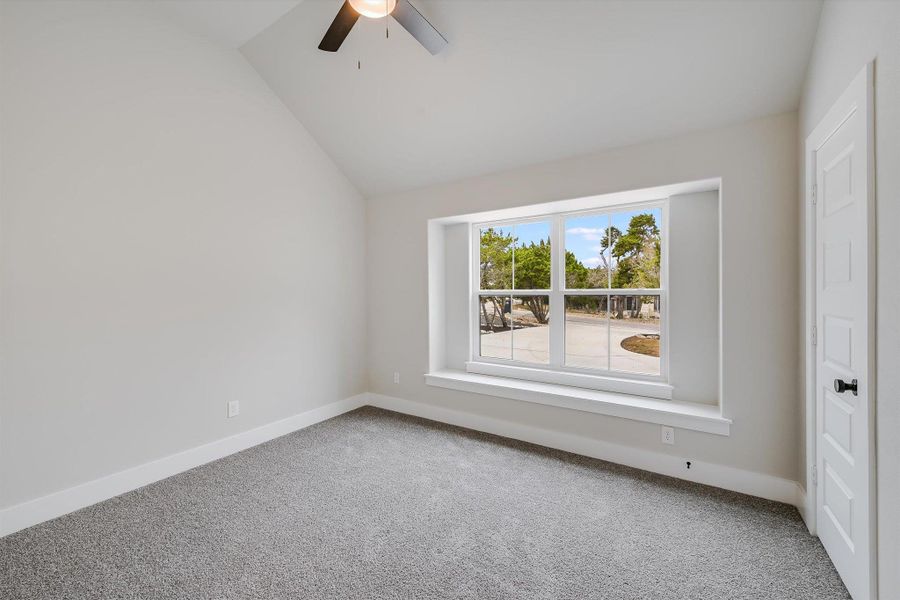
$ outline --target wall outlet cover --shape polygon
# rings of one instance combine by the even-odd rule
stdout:
[[[239,401],[235,400],[227,402],[227,417],[230,418],[238,416],[240,412]]]
[[[661,440],[663,444],[674,445],[675,441],[675,432],[673,427],[665,426],[661,426]]]

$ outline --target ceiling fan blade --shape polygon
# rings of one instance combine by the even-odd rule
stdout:
[[[336,16],[323,38],[318,47],[321,51],[336,52],[340,47],[345,39],[360,16],[352,7],[349,2],[345,0]]]
[[[433,55],[438,53],[449,43],[408,0],[398,0],[395,8],[391,14],[401,25]]]

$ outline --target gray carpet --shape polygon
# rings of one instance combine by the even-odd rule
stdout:
[[[795,508],[581,457],[367,407],[0,540],[0,598],[106,599],[319,598],[350,599],[511,598],[536,599],[816,599],[849,598],[819,542],[807,533]]]

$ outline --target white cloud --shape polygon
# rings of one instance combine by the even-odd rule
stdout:
[[[591,241],[598,241],[602,239],[602,235],[605,231],[605,228],[574,227],[566,230],[567,233],[574,235],[580,235],[583,239]]]
[[[601,259],[598,257],[592,257],[583,261],[584,266],[591,267],[591,268],[596,267],[601,263]]]

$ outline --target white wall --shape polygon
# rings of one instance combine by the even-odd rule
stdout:
[[[0,507],[6,507],[135,465],[357,394],[365,390],[364,205],[359,194],[236,50],[226,50],[180,30],[156,14],[153,4],[122,2],[3,2],[2,7],[0,240],[0,411]],[[241,400],[241,416],[225,420],[226,400]]]
[[[673,400],[718,404],[719,397],[719,192],[702,192],[675,196],[670,199],[668,228],[669,268],[669,382],[673,387]]]
[[[800,146],[858,72],[871,60],[875,60],[876,225],[877,232],[876,415],[879,575],[880,598],[894,598],[900,586],[900,470],[896,465],[900,456],[900,303],[900,239],[896,230],[900,220],[900,2],[882,2],[857,1],[853,2],[825,2],[804,89],[800,113]],[[802,171],[800,181],[806,180]]]
[[[444,274],[436,273],[435,276],[445,278],[444,329],[442,337],[445,341],[444,361],[431,361],[433,365],[437,362],[441,368],[464,370],[466,362],[471,359],[470,329],[467,325],[469,317],[471,277],[470,265],[471,223],[443,225],[444,245]],[[429,306],[429,310],[439,310],[439,307]]]
[[[428,188],[370,199],[367,210],[369,283],[368,288],[370,391],[509,421],[730,466],[793,480],[798,477],[796,433],[799,427],[797,400],[799,275],[797,265],[797,194],[796,113],[765,118],[739,125]],[[724,246],[724,402],[726,415],[735,420],[730,438],[690,431],[679,431],[675,447],[661,445],[658,425],[425,386],[422,376],[428,369],[427,223],[429,219],[722,176],[722,215]],[[391,383],[394,371],[401,372],[401,384]],[[759,243],[764,230],[767,243]]]

